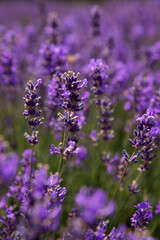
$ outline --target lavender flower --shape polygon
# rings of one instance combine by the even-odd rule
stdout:
[[[74,112],[81,111],[83,108],[83,100],[82,91],[87,85],[87,79],[81,80],[78,79],[79,73],[77,74],[71,71],[67,72],[69,73],[64,73],[61,77],[62,84],[61,93],[62,98],[61,99],[60,105],[63,109],[67,109]]]
[[[125,233],[117,230],[114,226],[111,232],[107,237],[107,239],[112,240],[125,240],[126,238],[125,237]]]
[[[14,216],[15,210],[11,216],[12,211],[9,216],[7,214],[7,219],[13,215],[13,219],[16,219],[17,228],[19,231],[19,235],[24,239],[28,239],[32,240],[39,237],[43,234],[48,233],[46,232],[52,233],[57,229],[59,222],[59,216],[61,212],[61,208],[66,192],[65,188],[60,187],[59,183],[60,181],[58,173],[47,178],[47,170],[43,167],[33,173],[33,177],[31,180],[30,178],[28,169],[29,165],[27,165],[22,172],[18,174],[15,181],[10,188],[8,193],[8,197],[14,199],[18,209],[17,214],[20,214],[21,218],[17,218]],[[17,205],[17,201],[20,203]]]
[[[85,188],[82,188],[78,194],[77,194],[75,199],[77,204],[82,208],[82,213],[81,215],[85,222],[91,224],[92,224],[99,218],[105,216],[105,217],[110,215],[114,212],[115,208],[115,203],[111,201],[108,201],[107,197],[104,191],[100,189],[95,189],[97,190],[93,191],[89,188],[83,187]],[[93,202],[92,203],[92,204],[89,203]]]
[[[131,87],[124,92],[125,96],[125,97],[127,100],[124,106],[125,110],[132,111],[135,115],[140,114],[138,115],[143,115],[144,111],[145,113],[147,109],[151,99],[153,95],[152,91],[154,82],[154,76],[151,74],[144,76],[141,74],[135,78],[135,79]]]
[[[147,65],[152,69],[157,67],[159,63],[160,59],[160,42],[158,41],[159,42],[155,42],[154,45],[151,46],[145,49],[145,53],[147,62]]]
[[[91,13],[91,17],[92,33],[93,37],[97,37],[100,36],[100,27],[101,21],[100,23],[101,17],[101,12],[99,6],[95,5],[91,8],[90,15]]]
[[[111,116],[113,112],[113,109],[111,109],[111,103],[108,98],[103,98],[102,100],[101,98],[100,112],[101,114],[99,118],[100,118],[99,121],[99,126],[101,131],[101,135],[102,135],[104,140],[112,140],[112,139],[114,136],[114,132],[111,128],[111,124],[114,118]]]
[[[97,146],[96,145],[98,144],[99,138],[98,134],[96,130],[92,130],[91,134],[90,135],[91,141],[92,139],[93,145]]]
[[[60,79],[61,83],[61,88],[58,90],[60,90],[61,98],[59,102],[59,106],[63,109],[64,109],[64,113],[58,113],[59,119],[64,122],[64,126],[65,126],[63,143],[60,143],[58,148],[56,148],[53,144],[51,149],[51,151],[50,149],[51,154],[55,152],[61,155],[61,158],[67,158],[71,160],[76,153],[77,144],[78,140],[76,137],[75,133],[77,133],[83,125],[86,122],[80,118],[83,117],[78,113],[83,110],[83,104],[84,100],[83,93],[84,88],[87,86],[87,79],[81,80],[78,79],[78,75],[71,71],[68,72],[61,75]],[[70,138],[68,135],[68,141],[66,145],[66,135],[68,131],[70,134]]]
[[[105,234],[107,227],[109,221],[100,221],[99,225],[97,226],[96,231],[94,235],[95,235],[95,239],[98,240],[105,240],[105,235],[107,234]]]
[[[160,214],[160,201],[159,201],[156,207],[155,213],[158,215]]]
[[[100,221],[100,222],[97,227],[95,233],[92,229],[88,229],[88,230],[85,236],[85,240],[94,240],[92,239],[100,240],[104,240],[106,239],[106,235],[105,232],[107,228],[108,222],[110,221]]]
[[[140,192],[142,190],[137,190],[138,185],[134,179],[132,182],[132,185],[129,186],[129,190],[130,194],[136,194]]]
[[[11,207],[5,207],[5,209],[6,217],[2,215],[1,214],[0,221],[1,225],[2,223],[2,227],[0,227],[0,234],[5,240],[10,238],[11,239],[15,239],[15,232],[17,228],[17,224],[15,215],[13,211],[13,208]]]
[[[53,44],[49,44],[47,43],[42,45],[40,49],[40,58],[38,63],[40,68],[40,74],[44,76],[45,79],[46,77],[47,82],[52,79],[54,73],[55,74],[60,73],[64,71],[65,69],[67,55],[67,51],[66,47],[62,46],[56,46]]]
[[[18,168],[18,161],[19,159],[16,153],[8,153],[4,154],[0,154],[1,161],[0,162],[0,186],[3,183],[9,184],[11,180],[12,179],[14,178]]]
[[[104,140],[111,140],[114,136],[114,132],[115,131],[111,130],[111,124],[113,120],[112,113],[113,113],[113,109],[111,109],[111,101],[105,96],[104,95],[107,91],[107,80],[108,76],[107,73],[108,67],[105,62],[101,59],[96,59],[98,60],[91,59],[90,62],[90,71],[89,76],[91,77],[92,81],[92,86],[93,84],[92,90],[94,94],[94,99],[97,106],[98,104],[99,112],[99,119],[100,135],[102,135]]]
[[[47,114],[47,118],[49,122],[49,124],[53,129],[56,132],[58,132],[63,129],[62,128],[60,125],[60,121],[59,123],[56,117],[58,116],[57,115],[59,104],[58,106],[59,99],[61,96],[60,91],[59,93],[60,86],[61,88],[61,84],[60,77],[58,75],[54,75],[52,79],[51,79],[49,84],[48,85],[47,97],[46,106]]]
[[[37,85],[33,85],[32,81],[29,81],[25,90],[25,98],[24,96],[25,106],[24,104],[25,109],[23,113],[23,114],[27,120],[32,132],[32,135],[25,133],[25,137],[27,138],[29,143],[32,145],[34,145],[38,143],[38,131],[34,131],[44,122],[42,122],[43,118],[41,118],[41,110],[38,110],[39,103],[40,97],[38,92],[39,88],[39,86],[42,82],[42,80],[41,79],[37,80]]]
[[[0,138],[0,185],[2,188],[4,184],[5,187],[6,183],[8,185],[15,176],[18,168],[18,164],[19,158],[17,154],[13,152],[9,153],[8,152],[8,142],[4,141],[3,137],[1,135]]]
[[[30,149],[26,149],[23,153],[22,155],[23,159],[22,158],[21,163],[22,167],[20,172],[19,170],[18,172],[15,179],[9,187],[9,189],[7,195],[9,197],[14,199],[19,202],[21,202],[24,198],[25,195],[29,188],[30,182],[30,171],[34,172],[32,168],[32,170],[30,170],[30,161],[32,152]],[[35,162],[35,154],[33,151],[33,156],[32,161]]]
[[[90,71],[89,75],[92,80],[93,84],[92,90],[94,94],[95,102],[96,104],[100,106],[101,104],[101,103],[100,99],[103,93],[106,93],[107,87],[107,80],[108,76],[107,73],[108,67],[105,62],[101,59],[96,59],[98,60],[92,59],[90,61],[90,66],[89,64]]]
[[[48,15],[47,24],[47,25],[45,29],[46,39],[47,37],[47,42],[51,43],[49,44],[53,44],[57,45],[62,41],[62,37],[60,32],[59,29],[59,20],[57,16],[56,12],[52,12]]]
[[[133,226],[135,228],[140,228],[138,229],[142,230],[146,228],[145,226],[149,224],[148,221],[148,220],[152,221],[153,217],[152,212],[152,210],[147,210],[151,208],[152,208],[149,203],[150,202],[145,201],[140,203],[136,206],[135,206],[137,209],[137,211],[136,211],[131,219],[131,226]]]
[[[12,54],[11,50],[7,49],[4,49],[1,56],[0,63],[0,72],[1,76],[0,79],[0,83],[3,85],[10,86],[14,86],[16,85],[18,81],[17,74],[17,69],[15,55]]]
[[[147,113],[143,115],[139,118],[137,120],[139,123],[137,128],[138,129],[134,131],[134,139],[129,139],[130,142],[135,149],[139,150],[140,154],[139,152],[140,157],[144,163],[144,165],[140,165],[139,171],[145,171],[149,169],[148,165],[151,164],[152,160],[157,156],[153,154],[156,147],[155,142],[154,143],[155,138],[152,134],[152,129],[155,125],[154,120],[154,116],[152,112],[148,111],[147,112]]]
[[[76,155],[76,164],[78,165],[82,163],[82,161],[85,161],[83,160],[87,158],[87,150],[85,146],[78,146],[75,151]]]
[[[98,7],[100,6],[94,5],[91,9],[90,13],[91,17],[91,27],[92,35],[91,56],[95,57],[99,56],[100,52],[102,48],[101,43],[100,45],[101,29],[100,31],[101,23],[101,9]]]

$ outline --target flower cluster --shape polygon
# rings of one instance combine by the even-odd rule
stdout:
[[[43,118],[41,118],[41,115],[42,111],[38,109],[40,97],[38,92],[39,90],[39,86],[42,82],[42,80],[40,78],[38,81],[37,79],[37,84],[35,85],[34,86],[31,80],[27,83],[27,86],[25,90],[25,98],[24,96],[25,106],[24,104],[25,109],[23,113],[23,114],[27,120],[32,132],[32,135],[25,133],[25,137],[27,138],[29,143],[32,145],[34,145],[38,143],[38,131],[35,130],[44,122],[42,122]]]
[[[0,79],[0,83],[3,85],[10,86],[15,86],[17,84],[18,80],[17,73],[17,69],[15,57],[13,55],[11,51],[8,50],[10,49],[5,49],[2,51],[2,55],[0,61],[0,73],[1,75]]]
[[[83,126],[81,120],[81,115],[78,113],[83,110],[83,103],[85,99],[83,92],[85,88],[87,85],[87,81],[86,79],[82,80],[79,80],[78,77],[79,74],[75,74],[74,72],[70,71],[67,73],[62,74],[60,78],[61,84],[60,93],[61,98],[59,102],[59,106],[64,110],[64,113],[58,113],[60,120],[64,122],[65,130],[65,132],[69,132],[70,134],[66,146],[61,146],[65,143],[61,144],[60,142],[58,149],[53,145],[51,146],[50,153],[53,154],[53,153],[62,154],[67,159],[72,159],[73,156],[77,153],[76,149],[78,140],[75,135],[80,129]]]
[[[45,29],[45,32],[47,40],[48,43],[58,45],[60,43],[61,39],[61,35],[59,29],[59,20],[57,15],[56,12],[51,12],[48,17],[47,21],[47,25]]]
[[[26,195],[22,201],[21,210],[25,216],[26,220],[24,231],[24,235],[26,236],[26,239],[34,239],[44,233],[48,232],[52,232],[56,230],[58,226],[59,222],[59,216],[61,211],[61,207],[66,193],[66,189],[59,186],[59,177],[58,173],[51,175],[47,180],[47,173],[44,168],[40,168],[40,170],[35,172],[35,176],[31,183],[31,188]]]
[[[93,37],[97,37],[100,36],[101,31],[100,33],[101,16],[101,12],[100,9],[98,5],[96,5],[92,7],[90,12],[91,16],[91,21],[92,33]]]
[[[145,171],[149,169],[149,166],[148,166],[156,156],[157,155],[153,154],[156,147],[155,142],[155,138],[152,133],[152,129],[155,125],[154,120],[154,116],[153,112],[147,111],[147,113],[143,115],[139,118],[137,120],[139,123],[137,129],[138,130],[134,130],[134,138],[129,140],[131,144],[135,149],[139,151],[140,158],[141,158],[144,163],[144,165],[140,165],[139,171]]]
[[[141,115],[143,115],[144,111],[145,113],[147,109],[153,94],[152,91],[154,80],[154,76],[151,74],[147,76],[143,76],[142,73],[135,78],[133,83],[131,87],[125,90],[124,95],[127,100],[124,106],[125,110],[127,110],[132,111],[136,116],[137,112]]]
[[[9,153],[8,152],[8,143],[5,141],[4,140],[2,136],[0,136],[0,186],[3,187],[7,184],[8,185],[15,176],[18,168],[18,163],[19,159],[17,154],[13,152]]]
[[[107,197],[104,191],[100,189],[97,189],[94,191],[90,188],[85,187],[80,190],[80,191],[76,196],[75,200],[77,204],[81,209],[81,216],[85,222],[89,224],[93,224],[98,218],[110,216],[114,212],[115,208],[115,203],[112,201],[108,201]],[[92,203],[92,204],[89,203],[93,202]]]
[[[61,212],[61,207],[66,194],[66,190],[64,187],[60,187],[60,181],[59,174],[51,175],[48,179],[46,168],[40,167],[38,171],[33,171],[33,177],[34,178],[30,179],[30,162],[31,150],[26,150],[23,154],[23,158],[21,162],[22,168],[17,175],[15,180],[9,188],[9,190],[7,194],[8,200],[6,199],[1,199],[0,207],[5,211],[5,215],[2,215],[0,220],[3,225],[2,228],[5,237],[7,237],[10,231],[10,236],[14,237],[16,236],[25,239],[29,239],[31,240],[39,238],[43,234],[49,232],[53,232],[57,229],[59,222],[59,216]],[[12,206],[6,207],[7,202],[11,198],[14,203],[14,207]],[[32,159],[35,160],[35,158]]]
[[[101,97],[105,92],[106,94],[107,88],[107,80],[108,76],[107,73],[108,67],[106,63],[101,59],[96,59],[98,60],[92,59],[90,61],[90,66],[89,64],[90,71],[89,75],[91,79],[93,87],[92,86],[92,90],[94,95],[95,102],[99,107],[101,104]]]
[[[160,33],[159,29],[160,21],[160,0],[130,1],[101,1],[101,6],[77,5],[70,5],[69,1],[63,3],[40,0],[36,0],[33,7],[31,1],[20,3],[16,1],[10,1],[11,15],[5,0],[0,2],[0,109],[1,113],[0,124],[0,240],[45,240],[49,239],[78,240],[154,240],[159,238],[159,226],[160,200],[158,191],[160,174],[159,170],[160,100]],[[43,136],[38,147],[34,146],[39,142],[39,130],[43,121],[42,110],[45,116],[45,122],[42,132]],[[20,133],[24,130],[25,118],[27,123],[25,136],[29,143],[31,149],[26,149],[27,141]],[[24,107],[23,117],[21,111],[23,104],[22,97],[25,86]],[[26,84],[25,79],[34,79]],[[148,226],[153,217],[154,221]],[[157,161],[153,161],[157,157]]]
[[[87,79],[81,80],[78,79],[79,73],[75,74],[74,72],[70,71],[67,73],[63,73],[65,74],[61,75],[62,87],[60,90],[61,90],[61,99],[60,106],[65,110],[76,112],[83,110],[83,103],[84,99],[82,95],[83,88],[84,89],[87,85]]]
[[[45,43],[44,45],[43,43],[40,49],[40,59],[39,64],[40,70],[40,74],[46,77],[47,82],[52,79],[53,75],[54,74],[64,71],[66,63],[67,51],[67,49],[63,46],[57,46],[53,44],[51,44]]]
[[[93,190],[93,189],[85,187],[83,187],[77,195],[76,194],[75,201],[78,205],[78,209],[73,209],[71,213],[70,215],[69,213],[69,230],[64,232],[63,240],[80,239],[90,240],[97,239],[105,239],[106,237],[105,231],[106,231],[109,220],[103,221],[102,218],[104,217],[108,217],[114,213],[115,209],[115,205],[114,201],[109,201],[104,191],[100,189]],[[96,231],[93,230],[94,226],[96,226]]]
[[[106,238],[106,234],[105,233],[107,228],[108,222],[109,221],[100,221],[100,222],[96,228],[96,229],[95,233],[92,229],[88,229],[88,230],[85,236],[85,240],[91,240],[95,239],[99,240],[98,239],[102,240]]]
[[[101,135],[102,135],[104,140],[109,140],[113,139],[114,135],[114,130],[111,129],[111,125],[114,118],[112,117],[113,109],[111,109],[111,101],[107,98],[103,98],[102,100],[101,98],[101,103],[100,107],[101,111],[101,115],[99,121],[99,126],[101,131]]]
[[[138,209],[137,210],[131,219],[132,224],[131,224],[134,228],[138,228],[142,230],[143,228],[144,230],[145,226],[149,224],[148,221],[149,220],[151,221],[153,219],[152,210],[147,210],[151,208],[152,208],[149,203],[150,202],[145,201],[140,203],[136,206],[134,206]]]

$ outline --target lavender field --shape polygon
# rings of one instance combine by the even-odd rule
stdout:
[[[82,2],[69,2],[36,0],[34,1],[0,1],[0,158],[0,240],[153,240],[160,239],[160,89],[160,0],[118,0],[104,1],[98,5]]]

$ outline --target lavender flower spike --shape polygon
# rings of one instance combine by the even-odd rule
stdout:
[[[139,122],[137,128],[137,130],[134,130],[134,136],[133,140],[131,139],[129,139],[130,142],[133,147],[138,150],[140,158],[141,158],[144,163],[145,164],[141,165],[140,164],[139,171],[147,171],[149,168],[149,166],[148,166],[156,156],[154,153],[154,151],[156,147],[155,142],[155,138],[153,134],[152,133],[152,129],[155,125],[154,118],[154,113],[149,110],[148,109],[147,113],[142,115],[142,117],[138,118],[137,121]]]
[[[25,95],[24,99],[25,103],[24,105],[25,109],[23,113],[23,114],[27,120],[32,132],[32,133],[31,137],[30,135],[26,133],[24,134],[28,141],[32,146],[38,143],[38,131],[34,131],[44,122],[42,122],[43,118],[41,118],[41,115],[42,111],[40,110],[38,110],[39,102],[40,98],[38,90],[39,89],[39,85],[42,84],[42,80],[38,78],[36,86],[35,84],[34,86],[31,80],[27,83],[27,86],[25,90]]]
[[[151,208],[152,208],[149,203],[148,201],[145,201],[140,203],[136,206],[135,206],[138,210],[136,211],[131,219],[131,226],[133,226],[135,228],[140,228],[138,229],[142,230],[146,228],[145,226],[149,224],[148,221],[148,220],[152,221],[153,217],[152,212],[152,210],[147,210]]]

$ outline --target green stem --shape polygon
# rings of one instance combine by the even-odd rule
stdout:
[[[116,188],[112,198],[113,200],[116,194],[123,179],[128,168],[129,163],[130,163],[132,158],[134,155],[136,150],[135,149],[128,161],[125,168],[119,181]]]
[[[126,166],[119,181],[116,188],[114,193],[112,197],[113,200],[118,190],[121,183],[126,172],[128,168],[129,162],[127,162]]]
[[[120,216],[122,213],[122,211],[121,211],[127,203],[130,198],[131,195],[128,195],[128,196],[125,200],[122,205],[119,209],[118,212],[117,212],[115,217],[111,224],[111,226],[109,228],[109,233],[110,231],[116,224],[117,220]]]
[[[66,139],[67,131],[67,127],[66,127],[64,132],[62,144],[63,150],[62,148],[62,153],[61,153],[58,167],[58,172],[60,172],[61,165],[63,157],[63,153]]]
[[[32,165],[33,155],[34,149],[34,145],[31,145],[31,153],[30,166],[30,179],[31,179]],[[34,131],[32,129],[32,138],[34,135]]]
[[[140,171],[135,181],[135,185],[137,183],[142,173],[142,171]]]
[[[31,178],[32,166],[32,162],[34,149],[34,145],[32,145],[31,148],[32,151],[31,152],[30,167],[30,180]]]

